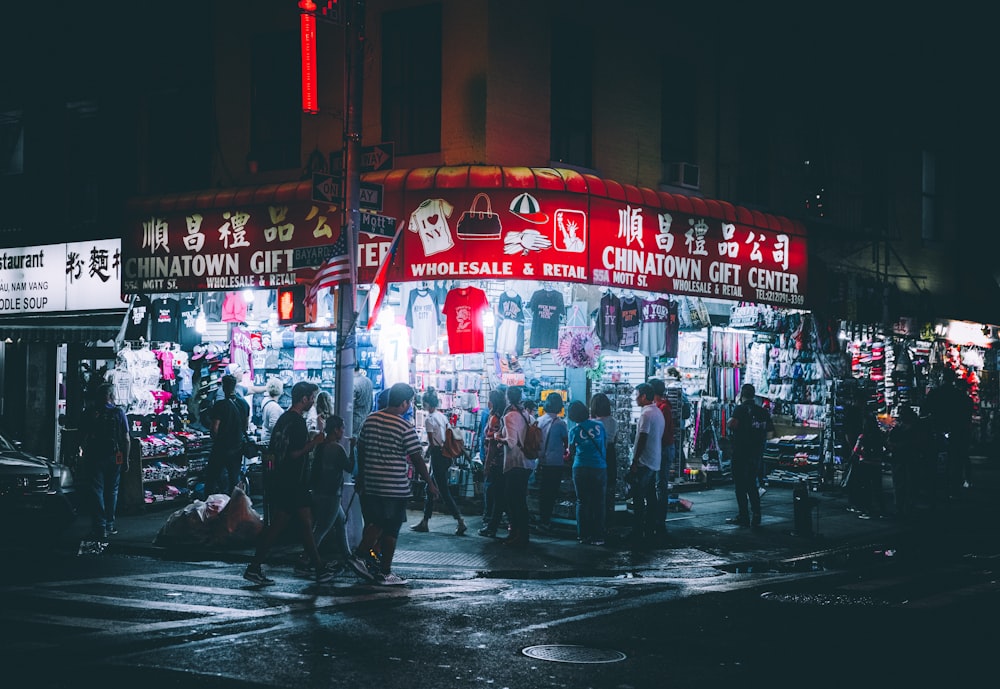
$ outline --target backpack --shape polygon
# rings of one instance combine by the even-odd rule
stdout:
[[[118,440],[121,431],[116,408],[109,408],[105,407],[95,410],[86,440],[86,447],[87,453],[93,456],[110,456],[119,451]]]
[[[525,433],[523,441],[519,441],[519,445],[527,460],[536,460],[540,457],[543,446],[543,435],[542,430],[538,425],[536,420],[529,420]]]

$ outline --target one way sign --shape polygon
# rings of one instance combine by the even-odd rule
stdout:
[[[360,172],[372,172],[393,169],[394,165],[394,142],[383,142],[375,145],[362,147]],[[330,154],[330,171],[343,170],[343,151],[335,151]]]
[[[312,173],[312,201],[320,203],[328,203],[343,202],[343,183],[341,177],[318,173]],[[379,212],[383,210],[383,185],[361,181],[360,186],[360,208],[364,210]]]

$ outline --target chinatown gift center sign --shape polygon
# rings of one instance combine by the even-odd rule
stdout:
[[[29,247],[0,249],[0,314],[15,314],[28,315],[41,313],[119,309],[126,305],[121,296],[121,240],[109,239]]]
[[[807,247],[805,234],[782,231],[580,193],[510,189],[435,189],[424,192],[402,191],[401,200],[386,194],[385,212],[405,222],[401,250],[393,262],[390,281],[513,279],[584,283],[643,291],[757,302],[789,307],[803,306],[806,297]],[[359,262],[359,277],[373,271],[389,246],[387,238],[365,237]]]
[[[123,259],[122,293],[157,293],[267,289],[291,285],[304,276],[300,269],[310,269],[310,275],[331,256],[346,253],[341,235],[341,211],[335,207],[304,202],[287,204],[152,214],[135,220],[130,224],[122,243]]]
[[[729,220],[622,201],[592,194],[538,189],[436,188],[385,192],[383,214],[397,218],[402,228],[399,245],[388,269],[388,282],[501,279],[584,283],[649,292],[708,297],[794,307],[806,304],[807,248],[804,230],[782,231]],[[170,292],[272,288],[309,280],[328,257],[343,254],[340,209],[307,202],[290,202],[286,205],[153,215],[137,220],[124,240],[122,292]],[[355,246],[358,282],[370,283],[392,247],[392,237],[361,233]]]

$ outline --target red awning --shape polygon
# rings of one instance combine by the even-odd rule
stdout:
[[[728,222],[801,236],[806,234],[805,228],[799,221],[733,205],[725,201],[676,194],[625,184],[568,169],[494,166],[488,165],[463,165],[392,170],[361,175],[364,181],[383,185],[385,194],[440,189],[515,189],[557,191],[583,194]],[[135,198],[127,204],[127,211],[137,214],[192,211],[312,200],[312,181],[303,181]]]

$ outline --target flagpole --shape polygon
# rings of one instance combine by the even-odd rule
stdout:
[[[359,429],[353,428],[353,390],[356,361],[356,339],[354,329],[357,317],[356,306],[356,256],[360,226],[360,167],[362,128],[362,113],[363,51],[365,36],[365,0],[351,0],[346,3],[345,52],[344,183],[344,217],[343,230],[346,234],[350,270],[347,279],[339,281],[336,363],[336,393],[334,399],[334,412],[343,419],[345,426],[344,443],[347,448],[348,439],[356,435]]]

